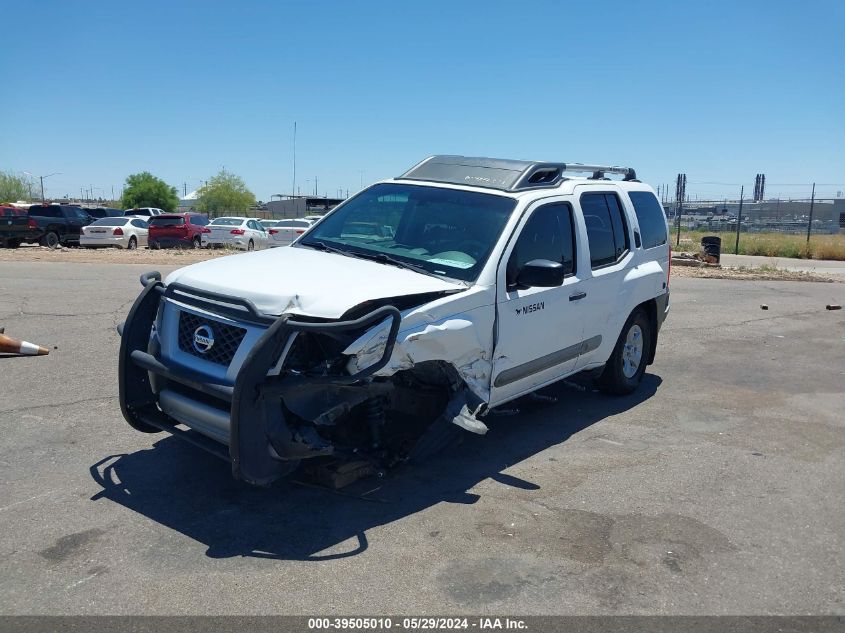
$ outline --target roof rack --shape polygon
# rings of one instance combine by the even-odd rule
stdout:
[[[613,166],[591,165],[576,163],[556,163],[448,155],[435,155],[424,160],[399,177],[405,179],[477,186],[505,191],[517,191],[536,188],[554,188],[565,179],[564,174],[568,172],[591,173],[590,179],[607,179],[605,174],[619,174],[624,176],[624,181],[636,181],[636,174],[634,168]]]

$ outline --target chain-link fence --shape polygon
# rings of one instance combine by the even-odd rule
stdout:
[[[819,198],[818,197],[757,200],[737,199],[706,200],[662,201],[672,232],[672,245],[679,250],[699,250],[701,238],[710,235],[721,237],[721,252],[779,257],[798,257],[822,259],[845,259],[845,197]]]

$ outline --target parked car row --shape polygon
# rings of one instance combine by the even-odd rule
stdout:
[[[0,246],[16,248],[23,243],[36,243],[52,248],[62,245],[77,245],[87,248],[117,247],[132,250],[139,248],[208,248],[231,247],[247,251],[289,245],[315,223],[313,218],[277,220],[237,217],[220,217],[210,221],[205,215],[194,213],[167,213],[158,208],[146,207],[123,210],[105,207],[85,208],[75,205],[53,203],[33,205],[26,209],[0,205]]]
[[[290,244],[315,223],[315,219],[306,217],[299,219],[269,220],[261,220],[261,223],[267,231],[269,239],[269,247],[285,246]]]

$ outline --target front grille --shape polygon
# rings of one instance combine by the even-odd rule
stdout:
[[[203,318],[188,312],[180,311],[178,334],[178,345],[181,350],[202,359],[225,366],[229,365],[246,333],[246,329],[233,326],[217,321]],[[194,345],[195,331],[202,326],[210,328],[213,333],[214,343],[207,352],[200,352]]]

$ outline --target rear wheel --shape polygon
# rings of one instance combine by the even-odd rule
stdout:
[[[250,251],[252,251],[256,248],[252,239],[250,239],[247,246],[247,250]]]
[[[57,248],[60,244],[60,240],[58,234],[54,232],[50,231],[45,234],[39,241],[40,245],[53,249]]]
[[[648,351],[650,347],[653,334],[650,321],[644,310],[637,308],[629,317],[624,326],[611,356],[598,380],[598,386],[603,392],[618,395],[624,395],[629,394],[636,390],[640,383],[646,368]]]
[[[137,248],[137,240],[135,236],[131,236],[128,243],[128,250],[136,250]]]
[[[199,236],[195,236],[192,240],[192,248],[197,249],[201,248],[201,240]]]

